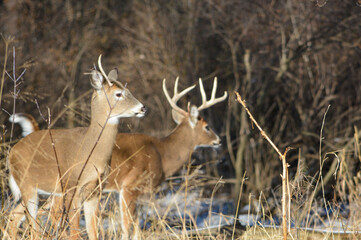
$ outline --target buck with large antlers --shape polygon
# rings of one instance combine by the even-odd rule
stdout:
[[[111,171],[104,191],[119,191],[119,203],[121,219],[121,225],[124,239],[128,239],[134,216],[136,201],[139,195],[144,192],[144,188],[149,186],[153,188],[159,185],[165,178],[170,176],[180,169],[189,158],[191,154],[197,146],[219,147],[220,143],[220,139],[208,126],[207,122],[199,116],[199,111],[208,108],[217,103],[225,100],[227,96],[227,91],[221,98],[215,98],[217,86],[217,79],[215,78],[210,101],[206,101],[206,96],[201,78],[199,83],[203,104],[197,108],[195,105],[188,106],[188,113],[176,105],[177,101],[196,86],[194,85],[178,93],[178,77],[175,82],[174,95],[171,99],[166,88],[166,79],[163,80],[163,91],[172,109],[173,120],[178,124],[169,136],[161,139],[141,134],[128,134],[122,133],[117,135],[116,145],[113,150],[111,161]]]
[[[80,209],[83,202],[86,224],[86,229],[90,239],[97,239],[97,208],[102,180],[107,173],[107,168],[116,137],[119,118],[128,117],[142,117],[145,113],[145,108],[117,79],[117,71],[112,69],[107,76],[101,65],[101,56],[99,56],[98,65],[101,72],[93,69],[91,73],[91,84],[94,90],[91,100],[91,121],[89,127],[69,129],[45,130],[37,131],[20,140],[12,149],[9,156],[10,175],[10,186],[16,200],[22,197],[22,201],[10,214],[10,238],[16,239],[18,227],[24,217],[25,212],[29,213],[29,219],[33,227],[37,228],[36,220],[38,205],[38,192],[46,192],[51,194],[63,196],[65,205],[68,215],[71,237],[79,238],[79,217]],[[119,136],[116,141],[121,142]],[[107,83],[103,83],[104,77]]]

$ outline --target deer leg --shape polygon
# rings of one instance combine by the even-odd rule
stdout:
[[[67,213],[69,221],[70,237],[70,239],[79,239],[80,237],[80,223],[79,225],[80,219],[80,201],[78,197],[76,195],[74,198],[72,202],[73,203],[70,203],[72,194],[69,194],[71,195],[66,197],[66,202],[65,206],[68,211]]]
[[[122,239],[129,239],[130,234],[131,232],[131,228],[133,227],[137,228],[134,223],[135,215],[136,200],[138,196],[137,192],[135,191],[131,191],[123,187],[119,193],[119,204],[121,221],[122,235]]]
[[[94,240],[98,238],[98,220],[97,216],[98,212],[98,206],[101,193],[99,186],[99,182],[98,179],[96,180],[88,183],[82,187],[80,195],[84,202],[83,207],[84,205],[84,212],[86,225],[86,229],[88,236],[90,240]]]
[[[29,215],[29,222],[31,225],[33,230],[34,238],[37,239],[38,227],[37,217],[38,209],[39,202],[38,197],[37,191],[33,192],[31,197],[26,201],[27,203],[27,211]]]
[[[64,209],[63,202],[63,197],[52,196],[46,208],[50,209],[49,210],[49,214],[52,225],[54,225],[58,224],[61,219],[63,212],[63,207]]]
[[[98,208],[99,198],[96,196],[88,200],[87,199],[84,203],[84,211],[86,224],[86,228],[88,236],[90,240],[97,239],[98,234],[97,225],[97,218]]]
[[[25,205],[21,202],[11,211],[10,216],[10,220],[8,224],[9,231],[9,235],[10,239],[17,239],[18,227],[19,229],[20,225],[25,218],[26,209]]]
[[[26,213],[30,213],[29,220],[33,229],[36,230],[37,228],[37,224],[36,219],[38,207],[38,199],[37,190],[34,188],[28,188],[22,192],[22,202],[17,205],[15,209],[11,211],[10,216],[9,226],[10,234],[11,239],[16,239],[17,233],[18,233],[18,229],[23,221],[25,220],[26,214]]]

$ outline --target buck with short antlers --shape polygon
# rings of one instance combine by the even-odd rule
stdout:
[[[111,165],[111,171],[104,191],[119,191],[119,203],[121,219],[122,235],[124,239],[128,239],[134,216],[136,201],[139,195],[143,193],[145,187],[156,187],[166,178],[178,171],[189,158],[191,154],[197,146],[218,147],[220,144],[220,139],[208,126],[207,122],[199,116],[199,111],[208,108],[217,103],[225,100],[227,96],[227,91],[221,98],[215,98],[217,86],[217,80],[215,77],[211,98],[208,102],[206,97],[201,78],[199,84],[203,102],[201,106],[188,105],[188,112],[177,106],[177,101],[196,86],[194,85],[178,93],[178,77],[175,82],[174,95],[171,99],[166,88],[166,79],[163,80],[163,91],[168,101],[172,108],[172,116],[177,125],[170,135],[161,139],[141,134],[128,134],[122,133],[117,135],[116,144],[112,152]]]
[[[53,129],[36,131],[20,140],[12,149],[9,155],[10,179],[10,187],[17,201],[21,196],[22,201],[10,214],[10,238],[16,239],[18,227],[24,217],[25,212],[29,213],[29,219],[33,227],[37,227],[36,219],[38,206],[38,192],[47,193],[63,196],[65,205],[68,215],[71,238],[79,238],[79,217],[80,209],[83,202],[86,224],[86,229],[90,239],[97,239],[97,210],[102,180],[107,173],[109,161],[116,137],[119,118],[128,117],[142,117],[145,113],[145,108],[117,79],[117,71],[112,69],[107,76],[101,65],[101,56],[99,56],[98,65],[101,72],[94,70],[90,73],[92,86],[94,90],[91,100],[91,121],[89,127],[69,129]],[[121,142],[121,137],[116,139]],[[104,77],[107,83],[103,83]]]

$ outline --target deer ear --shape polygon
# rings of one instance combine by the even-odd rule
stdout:
[[[100,90],[102,88],[103,80],[104,80],[102,75],[99,71],[95,70],[92,70],[91,74],[91,78],[90,80],[92,87],[96,89],[96,90]]]
[[[184,118],[184,114],[183,116],[182,114],[178,112],[173,109],[172,110],[172,116],[173,120],[177,123],[178,126],[183,120]]]
[[[110,80],[111,81],[117,81],[118,77],[118,71],[115,67],[115,69],[111,70],[108,75],[108,77]]]
[[[197,107],[194,105],[192,105],[189,110],[190,115],[189,120],[192,128],[194,128],[196,125],[198,121],[199,112]]]

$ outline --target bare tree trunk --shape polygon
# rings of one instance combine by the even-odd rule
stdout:
[[[240,138],[236,156],[235,168],[236,178],[235,190],[233,198],[237,201],[238,201],[239,197],[239,190],[241,185],[242,177],[244,174],[244,157],[247,144],[249,140],[247,133],[247,129],[249,129],[249,125],[247,120],[246,115],[245,109],[242,109],[241,114],[240,126],[240,130],[239,134]],[[249,62],[250,54],[250,50],[246,50],[245,54],[244,55],[244,62],[246,70],[246,74],[244,77],[244,79],[242,87],[242,92],[244,96],[249,89],[250,87],[251,70],[251,67]]]

